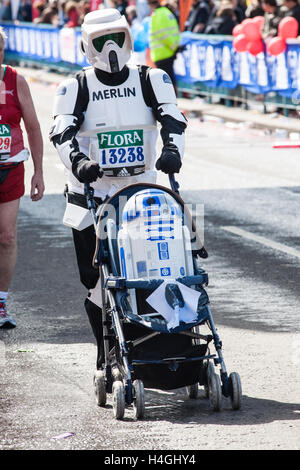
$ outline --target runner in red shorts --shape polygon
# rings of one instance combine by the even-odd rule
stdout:
[[[44,190],[43,174],[42,169],[43,143],[40,127],[36,114],[28,85],[24,78],[9,66],[3,64],[4,56],[4,45],[6,36],[4,30],[0,27],[0,261],[0,328],[11,328],[16,326],[16,322],[8,313],[6,305],[8,289],[12,279],[17,257],[17,221],[20,199],[24,193],[24,161],[28,159],[29,153],[24,146],[22,131],[20,125],[21,119],[23,119],[27,135],[34,166],[34,172],[31,182],[31,200],[36,201],[42,198]]]

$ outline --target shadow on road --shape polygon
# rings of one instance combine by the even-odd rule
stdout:
[[[231,403],[229,398],[223,398],[223,406],[221,412],[215,412],[209,409],[209,400],[204,398],[192,399],[188,399],[183,390],[179,391],[175,391],[171,394],[165,395],[159,391],[149,390],[145,390],[146,405],[147,415],[145,419],[150,421],[165,420],[172,423],[197,424],[244,425],[254,425],[267,423],[277,421],[291,421],[300,419],[300,404],[290,403],[284,403],[273,400],[251,397],[244,394],[242,398],[242,406],[240,410],[235,411],[231,409]]]

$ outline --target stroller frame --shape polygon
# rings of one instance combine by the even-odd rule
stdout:
[[[239,374],[233,372],[228,376],[222,350],[222,343],[216,329],[211,311],[207,303],[206,312],[204,320],[190,330],[181,331],[176,334],[189,336],[195,344],[199,344],[202,339],[209,352],[191,357],[169,357],[161,359],[131,359],[129,351],[159,335],[161,331],[151,331],[141,336],[128,341],[125,337],[122,324],[123,316],[121,306],[125,311],[127,294],[128,289],[145,289],[153,291],[161,285],[162,279],[141,280],[122,277],[118,271],[115,256],[115,249],[109,227],[107,226],[107,245],[105,250],[102,243],[97,243],[93,264],[99,268],[99,272],[103,303],[102,314],[102,320],[104,347],[104,369],[95,371],[94,383],[97,405],[105,406],[108,393],[113,393],[113,403],[114,415],[116,419],[122,419],[125,411],[125,406],[133,404],[136,419],[143,419],[145,412],[144,385],[140,379],[133,379],[135,369],[140,366],[167,365],[170,371],[176,371],[181,364],[191,363],[197,365],[202,364],[199,382],[185,385],[190,398],[198,398],[198,383],[204,386],[205,394],[209,399],[211,408],[215,411],[219,411],[222,406],[222,395],[231,399],[232,409],[240,409],[242,392]],[[203,258],[208,256],[203,245],[197,252],[193,252],[194,275],[180,277],[175,280],[188,287],[202,288],[208,285],[208,276],[206,272],[197,266],[196,259],[197,255]],[[96,233],[101,214],[97,215],[94,198],[94,190],[89,184],[85,184],[85,195]],[[173,197],[179,197],[178,184],[175,180],[174,175],[169,175],[171,190],[160,186],[158,187],[171,193]],[[206,335],[200,334],[199,326],[206,323],[212,334]],[[208,345],[212,341],[217,354],[210,354]],[[118,352],[116,346],[110,349],[110,342],[113,335],[118,347]],[[215,371],[215,366],[219,367],[219,376]],[[154,189],[158,185],[148,185]],[[106,261],[109,258],[110,270]]]

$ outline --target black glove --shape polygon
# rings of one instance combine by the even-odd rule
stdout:
[[[163,148],[162,153],[159,159],[157,160],[156,165],[156,169],[161,171],[167,174],[179,173],[179,171],[182,165],[180,156],[177,150],[168,148]]]
[[[72,163],[72,171],[75,177],[82,183],[91,183],[95,181],[103,176],[103,172],[100,168],[99,164],[97,162],[90,160],[86,156],[82,157],[78,161],[78,158],[75,158]]]

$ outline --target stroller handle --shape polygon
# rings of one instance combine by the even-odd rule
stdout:
[[[90,183],[84,183],[84,193],[87,199],[88,205],[88,209],[93,208],[94,200],[93,202],[94,191]],[[169,181],[171,189],[176,193],[179,194],[179,184],[175,179],[175,178],[174,174],[169,174]]]
[[[175,179],[175,177],[173,173],[168,175],[169,177],[169,181],[171,189],[175,192],[179,194],[179,184]],[[91,197],[93,194],[93,189],[90,184],[91,183],[84,183],[84,194],[87,196]]]
[[[88,208],[93,208],[94,206],[94,198],[93,200],[94,194],[94,190],[90,183],[84,183],[84,195],[86,196],[88,205]]]
[[[86,198],[87,206],[87,207],[91,214],[92,215],[93,223],[96,232],[97,228],[97,224],[96,207],[94,197],[94,190],[90,183],[84,183],[84,194]]]
[[[174,174],[169,174],[169,178],[170,186],[172,190],[173,191],[178,194],[179,194],[179,184],[175,179],[175,178]]]

